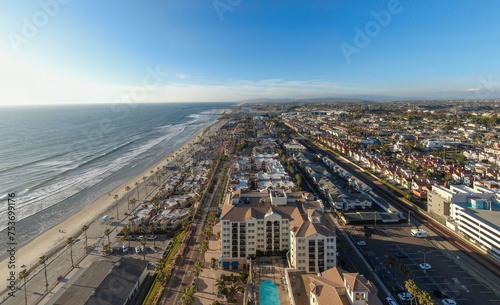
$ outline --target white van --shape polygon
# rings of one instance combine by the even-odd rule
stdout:
[[[419,229],[412,229],[411,232],[412,236],[422,238],[427,237],[427,232],[425,230]]]

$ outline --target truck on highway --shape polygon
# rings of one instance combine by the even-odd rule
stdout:
[[[427,232],[425,230],[421,229],[412,229],[411,232],[412,236],[422,238],[427,237]]]

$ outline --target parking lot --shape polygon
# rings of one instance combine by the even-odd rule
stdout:
[[[133,258],[143,259],[144,258],[149,261],[154,265],[159,258],[166,254],[166,248],[168,250],[171,239],[166,237],[167,236],[159,235],[155,238],[149,237],[143,248],[141,242],[142,236],[129,236],[130,242],[129,244],[129,240],[122,240],[116,239],[112,244],[111,255],[125,255],[129,256]],[[154,247],[154,246],[156,246],[156,251]]]
[[[407,280],[399,270],[399,265],[406,264],[410,270],[409,278],[414,280],[419,288],[430,293],[438,304],[442,304],[442,299],[450,298],[455,300],[458,304],[479,304],[483,305],[490,304],[500,304],[500,297],[496,295],[484,285],[472,276],[451,258],[431,245],[425,238],[419,238],[411,236],[409,227],[405,225],[374,225],[368,226],[371,231],[372,235],[368,240],[365,238],[363,226],[357,227],[346,227],[345,229],[353,238],[355,242],[366,241],[366,246],[357,246],[389,290],[395,296],[404,286],[404,281]],[[388,255],[395,256],[403,250],[406,254],[400,253],[397,258],[398,267],[390,269],[387,260]],[[424,263],[429,265],[430,269],[423,271]],[[455,258],[461,253],[448,253]],[[434,235],[428,238],[436,238]]]

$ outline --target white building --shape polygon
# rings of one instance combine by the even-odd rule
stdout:
[[[463,234],[468,239],[483,248],[496,257],[500,258],[500,192],[489,189],[480,185],[476,185],[472,188],[461,185],[452,185],[448,188],[434,185],[428,195],[428,211],[444,217],[448,217],[448,226]]]

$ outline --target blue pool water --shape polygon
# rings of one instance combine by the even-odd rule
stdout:
[[[260,304],[263,305],[280,305],[278,290],[276,284],[271,281],[265,281],[260,284],[259,288],[260,298]]]

